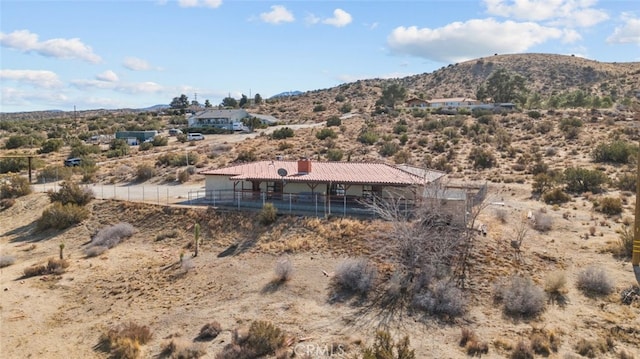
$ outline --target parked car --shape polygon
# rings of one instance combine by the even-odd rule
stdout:
[[[69,158],[64,161],[64,166],[71,167],[79,166],[81,163],[81,158]]]
[[[188,133],[187,138],[188,141],[204,140],[205,139],[202,133]]]
[[[169,136],[175,136],[181,134],[183,134],[183,131],[179,129],[172,128],[171,130],[170,128],[168,132]]]

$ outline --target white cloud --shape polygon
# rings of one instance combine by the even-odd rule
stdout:
[[[184,8],[193,7],[200,7],[217,8],[222,5],[222,0],[178,0],[178,5],[181,7],[186,7]]]
[[[37,34],[32,33],[28,30],[18,30],[8,34],[0,32],[0,44],[4,47],[11,48],[25,52],[34,52],[44,56],[57,58],[70,59],[78,59],[93,63],[99,63],[102,59],[92,51],[91,47],[83,43],[77,38],[65,39],[61,38],[57,38],[44,41],[39,41]]]
[[[40,70],[12,70],[4,69],[0,71],[0,79],[26,83],[36,87],[47,88],[51,88],[61,86],[61,82],[56,74],[52,71]]]
[[[116,73],[111,70],[108,70],[104,72],[97,75],[96,74],[96,79],[101,81],[110,82],[117,82],[119,79]]]
[[[490,19],[476,19],[463,22],[455,22],[436,29],[412,27],[398,27],[388,36],[387,43],[392,52],[425,58],[439,62],[459,62],[496,53],[514,53],[523,52],[534,46],[551,39],[567,39],[566,33],[559,29],[543,26],[530,22],[519,23],[511,21],[500,22]]]
[[[151,93],[155,93],[159,92],[163,90],[163,86],[154,82],[144,82],[140,83],[131,83],[118,85],[115,89],[117,91],[130,94]]]
[[[151,67],[149,63],[145,60],[139,58],[133,57],[126,57],[123,62],[123,66],[128,69],[134,71],[146,71],[151,69]]]
[[[1,90],[0,104],[2,105],[0,112],[5,111],[5,108],[33,108],[34,105],[39,106],[49,106],[40,108],[40,110],[53,109],[60,106],[69,100],[68,96],[58,91],[31,91],[3,86]]]
[[[640,45],[640,18],[635,18],[628,14],[623,14],[624,25],[615,28],[614,32],[605,40],[609,43],[624,44],[636,44]]]
[[[305,18],[305,22],[308,24],[313,25],[318,23],[322,20],[321,19],[313,14],[308,14]]]
[[[266,23],[277,24],[285,22],[293,22],[295,19],[292,13],[283,6],[281,5],[273,5],[270,12],[260,13],[260,19]]]
[[[566,26],[577,27],[589,27],[606,20],[609,18],[608,14],[602,10],[594,8],[597,1],[593,0],[483,0],[489,14],[504,17],[527,21],[548,21],[554,24],[562,24]]]
[[[338,8],[334,10],[332,18],[323,19],[322,23],[325,24],[337,27],[344,27],[352,22],[352,16],[344,10]]]

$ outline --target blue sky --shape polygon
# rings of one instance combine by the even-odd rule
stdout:
[[[360,79],[401,77],[434,71],[446,65],[495,54],[530,53],[572,54],[603,62],[640,62],[640,8],[636,0],[599,1],[593,0],[423,0],[283,1],[181,0],[177,1],[85,0],[0,0],[0,112],[88,109],[140,108],[171,102],[172,98],[183,94],[202,103],[207,99],[216,106],[228,94],[238,99],[243,94],[252,97],[258,92],[264,99],[283,91],[324,89]]]

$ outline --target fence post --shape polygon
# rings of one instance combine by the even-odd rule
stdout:
[[[264,193],[261,193],[263,207],[265,206],[266,202],[266,193],[262,192]]]
[[[343,198],[343,217],[346,217],[346,193]]]
[[[292,195],[293,194],[289,193],[289,211],[291,214],[292,206]]]
[[[316,192],[315,197],[315,215],[317,218],[318,214],[318,195]]]
[[[239,211],[240,209],[240,202],[241,198],[240,197],[240,193],[237,193],[238,197],[237,195],[237,207]]]

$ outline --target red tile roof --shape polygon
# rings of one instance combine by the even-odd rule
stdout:
[[[307,173],[298,173],[298,161],[259,161],[221,168],[201,171],[200,174],[222,176],[229,176],[231,180],[251,180],[270,181],[283,179],[278,173],[278,169],[284,169],[287,173],[284,179],[289,182],[310,182],[327,183],[331,182],[357,184],[388,185],[405,186],[425,183],[425,178],[405,170],[383,163],[357,162],[311,162],[311,171]],[[429,176],[427,181],[433,180],[433,176]]]

